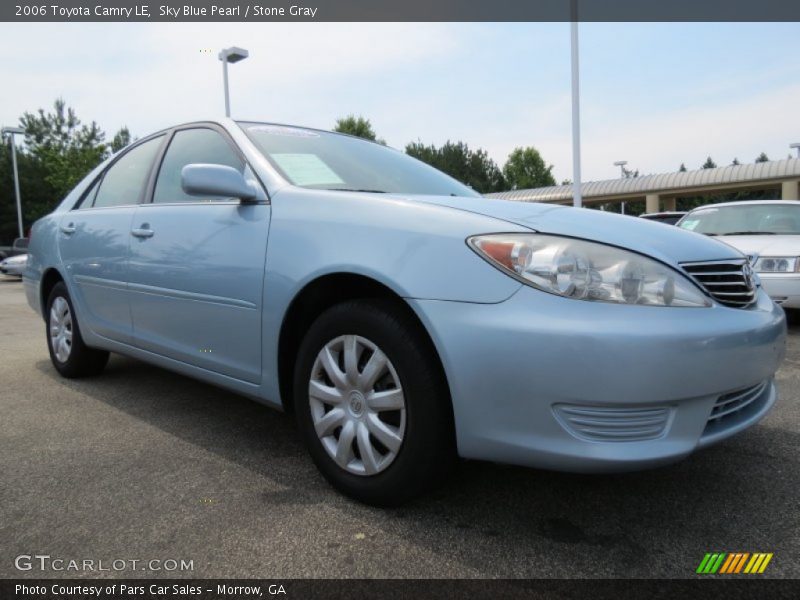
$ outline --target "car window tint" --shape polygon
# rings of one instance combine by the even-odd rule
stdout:
[[[146,183],[151,165],[163,139],[163,135],[135,146],[112,165],[103,177],[95,197],[93,207],[100,207],[129,205],[138,203],[142,190]]]
[[[153,203],[192,202],[223,200],[227,198],[194,196],[184,192],[181,185],[181,171],[185,165],[196,163],[214,164],[232,167],[240,172],[244,171],[244,163],[220,133],[208,128],[197,128],[176,132],[166,152],[159,171],[153,199]]]

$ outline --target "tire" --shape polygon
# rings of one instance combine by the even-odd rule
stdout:
[[[792,326],[800,325],[800,309],[790,309],[786,308],[788,309],[784,309],[786,314],[787,320],[787,325]]]
[[[294,388],[295,411],[298,424],[311,457],[325,478],[342,493],[364,503],[377,506],[399,505],[424,492],[443,479],[455,462],[456,457],[450,398],[440,364],[431,343],[407,309],[396,302],[377,299],[344,302],[329,309],[319,316],[309,329],[300,347],[295,367]],[[338,369],[336,383],[330,374]],[[345,355],[358,358],[346,362]]]
[[[66,286],[63,282],[58,282],[53,288],[48,299],[46,317],[46,338],[51,361],[61,376],[68,378],[78,378],[100,374],[105,367],[109,357],[109,352],[89,348],[83,341],[76,314]]]

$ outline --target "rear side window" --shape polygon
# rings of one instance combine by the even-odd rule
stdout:
[[[220,133],[207,127],[177,131],[172,139],[166,152],[159,171],[153,198],[153,203],[196,202],[226,200],[226,198],[192,196],[184,192],[181,185],[181,171],[187,164],[202,163],[229,166],[240,172],[244,170],[244,162]]]
[[[159,136],[138,145],[126,153],[107,170],[102,179],[94,200],[93,207],[107,207],[137,204],[147,180],[152,163],[163,140],[163,136]]]

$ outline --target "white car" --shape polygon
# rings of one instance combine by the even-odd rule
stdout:
[[[17,276],[21,277],[26,267],[28,258],[28,254],[23,254],[21,255],[13,256],[0,261],[0,273],[11,276]]]
[[[761,281],[763,288],[775,302],[788,309],[800,309],[800,202],[784,200],[764,200],[723,203],[699,207],[688,213],[677,225],[681,228],[712,236],[716,236],[748,256]]]

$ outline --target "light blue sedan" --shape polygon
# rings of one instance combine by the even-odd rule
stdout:
[[[218,385],[294,414],[312,458],[326,478],[341,491],[364,502],[383,505],[400,503],[441,480],[458,456],[552,469],[588,472],[631,470],[669,463],[754,425],[777,400],[773,377],[785,353],[785,315],[761,289],[744,255],[731,247],[693,232],[596,211],[485,199],[448,176],[393,149],[345,135],[281,125],[222,120],[181,125],[139,140],[92,171],[52,213],[35,223],[24,281],[29,304],[43,316],[52,364],[65,378],[99,374],[114,351]]]

